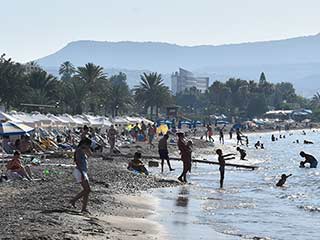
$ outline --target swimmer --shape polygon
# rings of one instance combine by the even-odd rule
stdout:
[[[276,140],[274,135],[272,133],[271,140],[274,142]]]
[[[245,159],[246,155],[247,155],[245,150],[240,148],[241,147],[237,147],[236,149],[240,154],[240,160],[247,160]]]
[[[317,168],[318,161],[317,161],[315,157],[309,154],[304,153],[306,152],[301,151],[300,154],[301,157],[305,158],[305,161],[301,161],[300,163],[300,167],[303,168],[304,168],[306,163],[309,163],[310,164],[310,168]]]
[[[312,141],[304,140],[304,144],[314,144]]]
[[[261,145],[260,141],[257,141],[255,145],[254,145],[257,150]]]
[[[278,187],[282,187],[285,183],[288,177],[292,176],[292,174],[286,175],[287,174],[283,174],[282,173],[281,178],[276,185]]]

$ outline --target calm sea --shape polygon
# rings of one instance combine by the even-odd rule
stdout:
[[[271,134],[254,134],[249,136],[250,144],[249,148],[245,148],[248,154],[248,161],[240,163],[259,165],[259,169],[254,171],[237,169],[228,167],[226,169],[224,190],[219,190],[219,177],[218,166],[214,165],[197,164],[192,170],[189,180],[192,183],[176,188],[154,190],[153,195],[159,198],[159,204],[155,220],[161,223],[167,230],[169,239],[297,239],[320,240],[320,169],[299,168],[299,162],[303,160],[298,154],[302,150],[320,159],[320,132],[306,131],[307,135],[303,135],[301,131],[291,132],[280,132],[287,137],[271,143]],[[274,187],[282,173],[293,174],[282,188]],[[170,177],[181,173],[181,162],[174,162],[175,172],[164,174]],[[253,144],[259,140],[264,143],[265,149],[254,149]],[[212,160],[217,160],[215,155],[197,155],[197,157]],[[230,148],[235,149],[235,140],[227,140],[226,143]],[[314,141],[313,145],[303,145],[303,140]],[[298,139],[300,143],[292,143]],[[278,138],[279,133],[275,133]]]

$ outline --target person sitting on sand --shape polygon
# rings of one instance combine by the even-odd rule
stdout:
[[[316,168],[318,163],[318,162],[315,157],[309,154],[304,153],[306,152],[301,151],[300,154],[301,157],[305,158],[305,161],[301,161],[300,163],[300,167],[303,168],[304,168],[306,163],[309,163],[310,164],[310,168]]]
[[[240,148],[241,147],[237,147],[236,149],[240,154],[240,160],[247,160],[245,159],[246,155],[247,155],[245,150]]]
[[[14,154],[13,159],[9,161],[6,165],[7,170],[7,174],[9,177],[15,175],[13,174],[18,174],[19,177],[24,178],[25,178],[31,181],[32,179],[32,175],[31,170],[29,166],[23,166],[20,160],[21,154],[19,151],[15,151]]]
[[[281,178],[276,185],[278,187],[282,187],[285,183],[288,177],[292,176],[292,174],[286,175],[287,174],[283,174],[282,173]]]
[[[134,159],[133,160],[129,162],[128,166],[128,170],[134,170],[140,172],[138,173],[143,173],[147,175],[149,174],[147,169],[145,167],[142,161],[140,160],[142,156],[140,152],[135,152],[134,157]]]
[[[83,190],[74,197],[70,202],[70,203],[75,209],[75,205],[78,200],[82,198],[83,199],[82,206],[82,210],[80,210],[84,213],[89,213],[88,209],[87,211],[87,206],[90,192],[91,192],[88,175],[88,157],[92,155],[90,148],[90,147],[92,143],[90,139],[86,138],[85,138],[80,141],[80,142],[75,151],[74,155],[74,159],[76,166],[76,167],[73,172],[73,174],[78,184],[79,182],[83,188]]]
[[[225,161],[227,160],[231,160],[236,158],[234,157],[229,157],[232,156],[236,155],[234,154],[229,154],[223,155],[223,153],[221,149],[217,149],[216,152],[217,156],[218,154],[218,159],[220,167],[219,166],[220,176],[220,188],[223,188],[224,177],[225,169]]]
[[[159,140],[158,146],[158,150],[161,161],[161,172],[163,173],[164,164],[164,160],[166,160],[170,171],[174,171],[174,170],[171,166],[169,159],[168,151],[167,142],[169,138],[169,136],[170,135],[166,134]]]

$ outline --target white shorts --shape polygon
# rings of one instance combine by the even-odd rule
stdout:
[[[80,183],[84,181],[85,180],[89,181],[88,175],[87,172],[82,171],[82,175],[81,172],[79,169],[75,168],[73,172],[73,176],[75,177],[77,183]]]

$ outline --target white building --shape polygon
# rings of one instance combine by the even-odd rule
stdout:
[[[208,89],[209,83],[209,77],[197,77],[191,72],[181,68],[179,68],[179,72],[176,72],[172,74],[171,79],[171,88],[174,95],[178,93],[182,92],[186,89],[191,89],[189,88],[195,87],[202,92],[204,92]]]

